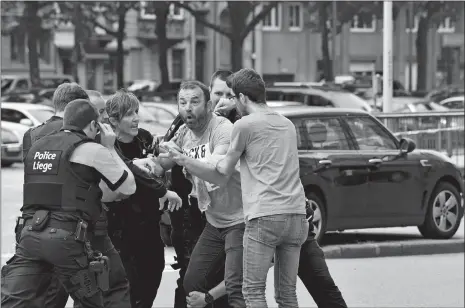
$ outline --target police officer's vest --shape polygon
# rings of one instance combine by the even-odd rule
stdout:
[[[71,212],[79,214],[86,220],[96,221],[99,217],[101,212],[101,199],[102,193],[98,185],[102,176],[93,168],[79,164],[71,163],[69,159],[76,147],[87,142],[96,142],[89,138],[81,131],[72,128],[64,127],[61,131],[44,137],[34,143],[26,156],[24,171],[25,175],[23,195],[23,212],[45,209],[53,211]]]
[[[33,144],[38,140],[47,135],[49,135],[58,132],[62,128],[63,124],[63,118],[55,116],[52,116],[51,118],[42,124],[32,129],[30,133],[31,137],[31,144]]]

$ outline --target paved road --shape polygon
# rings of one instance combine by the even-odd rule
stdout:
[[[1,264],[3,265],[6,261],[14,252],[14,231],[15,221],[22,203],[22,198],[23,168],[21,164],[16,164],[11,167],[1,169],[1,186],[2,190],[1,201],[1,253],[2,251]],[[326,235],[323,244],[324,246],[364,242],[405,241],[423,239],[416,227],[405,227],[403,228],[388,228],[376,229],[354,230],[346,231],[342,233],[332,233]],[[172,263],[174,254],[172,249],[166,249],[166,261]],[[457,233],[454,238],[464,238],[464,223],[463,221]]]
[[[333,277],[338,285],[349,307],[464,307],[464,254],[400,257],[365,259],[333,259],[327,261]],[[174,289],[177,272],[172,270],[164,272],[159,292],[153,307],[172,307],[174,295]],[[316,307],[315,303],[299,279],[297,287],[297,294],[300,308]],[[267,282],[267,300],[269,307],[277,307],[273,297],[273,271],[270,270]],[[71,299],[66,307],[72,307]]]

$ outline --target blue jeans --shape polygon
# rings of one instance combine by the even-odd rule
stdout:
[[[279,307],[298,307],[296,292],[296,285],[300,255],[301,246],[307,238],[309,226],[307,221],[305,215],[291,214],[283,214],[262,217],[251,220],[247,222],[244,236],[244,250],[243,263],[244,267],[243,292],[247,308],[264,308],[268,307],[266,302],[265,293],[267,274],[272,263],[273,257],[275,258],[274,272],[275,298]]]
[[[220,271],[224,268],[224,277],[229,307],[238,308],[245,307],[244,299],[241,290],[243,274],[242,273],[243,241],[245,224],[241,223],[227,228],[215,228],[208,221],[193,250],[183,282],[185,293],[188,294],[193,291],[206,292],[212,288],[211,281],[214,281]]]

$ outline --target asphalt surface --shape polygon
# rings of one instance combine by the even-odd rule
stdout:
[[[464,253],[426,256],[394,257],[363,259],[328,259],[328,265],[335,280],[339,286],[349,306],[354,307],[464,307]],[[2,266],[14,252],[14,231],[15,220],[21,206],[22,198],[23,169],[20,163],[7,168],[2,168],[1,182],[2,192],[1,222],[2,238],[1,242],[2,256]],[[342,233],[328,234],[323,244],[324,249],[340,245],[363,243],[371,244],[396,241],[403,242],[423,240],[418,230],[414,227],[400,228],[372,229],[346,231]],[[154,307],[172,307],[175,282],[177,278],[177,271],[172,270],[169,264],[174,262],[174,252],[172,248],[166,248],[165,252],[167,264],[160,289]],[[299,280],[297,291],[300,307],[316,307],[312,299]],[[267,296],[270,307],[277,307],[273,298],[273,272],[269,271]],[[454,238],[459,239],[464,239],[464,228],[463,223]],[[71,299],[68,306],[72,307]]]

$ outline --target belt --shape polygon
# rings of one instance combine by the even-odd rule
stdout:
[[[65,230],[71,232],[75,232],[77,228],[78,224],[78,221],[63,221],[57,220],[53,218],[50,218],[46,225],[46,227],[60,229]],[[31,226],[33,223],[32,216],[31,218],[27,218],[24,223],[24,226]],[[87,229],[87,234],[91,234],[94,232],[89,232],[89,229]]]

